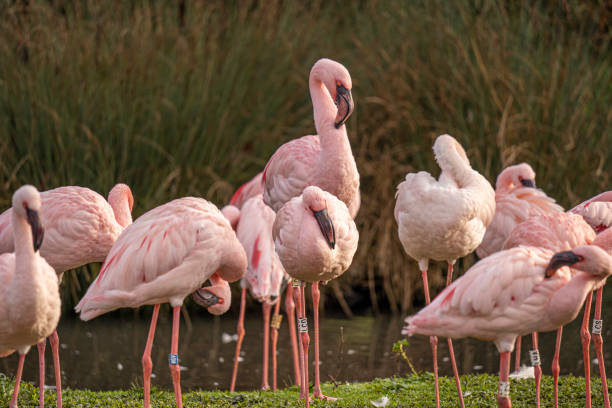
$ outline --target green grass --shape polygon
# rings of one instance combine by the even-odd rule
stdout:
[[[390,401],[388,407],[430,408],[434,405],[433,374],[425,374],[385,379],[377,379],[372,382],[334,385],[329,383],[323,385],[324,394],[340,398],[337,402],[314,402],[311,407],[337,407],[348,408],[375,407],[371,402],[387,395]],[[232,394],[220,391],[200,391],[186,393],[183,397],[184,407],[243,407],[247,408],[268,407],[304,407],[304,403],[298,400],[299,393],[296,386],[275,392],[239,392]],[[106,407],[142,407],[142,388],[135,388],[130,390],[97,392],[66,389],[63,394],[64,407]],[[466,407],[475,408],[496,406],[497,376],[486,375],[467,375],[461,377]],[[579,407],[584,399],[584,378],[563,375],[560,379],[559,407]],[[511,396],[513,407],[535,407],[535,395],[533,379],[529,380],[511,380]],[[440,381],[441,407],[451,407],[458,406],[455,386],[452,378],[442,377]],[[23,382],[20,394],[20,407],[38,407],[38,390],[35,385]],[[175,407],[175,401],[173,392],[159,390],[154,388],[152,392],[152,407]],[[0,375],[0,404],[7,406],[11,396],[13,382],[5,377]],[[542,385],[542,407],[552,407],[552,378],[544,375]],[[594,407],[603,406],[600,382],[595,378],[592,383],[592,403]],[[46,406],[55,406],[55,393],[47,391],[45,401]]]
[[[436,135],[449,132],[463,142],[474,167],[492,182],[506,164],[529,161],[538,173],[538,184],[567,207],[610,187],[612,128],[612,65],[610,13],[604,1],[576,2],[400,0],[299,2],[295,1],[170,2],[90,0],[62,1],[1,2],[0,7],[0,209],[8,206],[12,192],[25,182],[43,189],[72,184],[88,186],[104,194],[118,181],[130,183],[135,195],[135,215],[176,197],[191,194],[205,197],[222,206],[238,186],[260,171],[279,144],[314,131],[307,81],[311,64],[324,55],[342,62],[351,71],[356,110],[348,123],[348,132],[361,176],[362,208],[356,222],[362,237],[352,268],[338,282],[346,288],[361,288],[375,308],[407,311],[421,294],[419,273],[402,251],[392,214],[395,188],[407,172],[422,170],[438,173],[430,147]],[[82,294],[96,273],[95,266],[86,273],[65,277],[64,303],[68,309]],[[440,288],[444,281],[434,272],[430,282]]]

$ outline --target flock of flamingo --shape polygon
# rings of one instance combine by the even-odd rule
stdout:
[[[144,381],[144,407],[150,408],[151,353],[160,304],[168,302],[174,313],[169,361],[177,407],[182,407],[178,347],[180,308],[188,295],[214,315],[228,311],[231,301],[229,282],[241,280],[242,293],[238,326],[238,338],[230,390],[234,391],[241,345],[245,334],[243,325],[246,290],[262,305],[264,324],[263,389],[268,389],[269,340],[272,344],[272,389],[276,389],[276,344],[281,321],[280,302],[283,291],[292,347],[295,381],[308,408],[311,398],[332,399],[321,392],[319,369],[319,285],[342,275],[349,267],[357,248],[358,232],[353,220],[360,207],[359,175],[344,125],[354,109],[349,71],[338,62],[323,58],[312,66],[309,82],[317,134],[294,139],[278,148],[261,173],[237,190],[230,203],[221,210],[202,198],[182,197],[150,210],[132,222],[133,197],[129,186],[120,183],[109,192],[108,201],[88,188],[69,186],[42,192],[27,184],[13,194],[12,207],[0,216],[0,357],[19,352],[18,368],[10,408],[16,407],[25,355],[33,344],[38,346],[40,375],[40,407],[44,406],[44,353],[47,336],[52,347],[58,408],[62,406],[57,327],[60,315],[59,286],[63,272],[91,262],[104,262],[99,274],[75,309],[85,321],[119,308],[155,305],[142,361]],[[464,404],[451,338],[473,337],[494,342],[500,353],[498,407],[511,407],[509,379],[510,355],[517,343],[516,367],[520,365],[520,336],[532,333],[533,347],[529,354],[535,368],[536,402],[540,405],[540,361],[536,332],[558,330],[553,366],[555,408],[558,404],[559,355],[562,326],[573,320],[587,301],[581,332],[585,366],[586,406],[590,408],[589,318],[593,291],[597,291],[592,336],[600,370],[605,407],[609,408],[601,335],[602,290],[612,265],[612,192],[603,193],[566,212],[535,185],[535,173],[527,163],[508,167],[498,176],[495,191],[483,176],[473,169],[463,147],[450,135],[438,136],[432,148],[442,173],[437,181],[427,172],[410,173],[398,187],[394,213],[401,242],[407,254],[416,260],[421,269],[427,307],[407,318],[403,333],[431,336],[437,408],[441,405],[438,388],[437,336],[446,337],[461,408]],[[427,274],[429,259],[448,262],[447,287],[431,302]],[[311,283],[314,333],[314,384],[312,397],[309,388],[309,332],[305,300],[305,283]],[[454,261],[476,250],[480,260],[453,283],[452,278]]]

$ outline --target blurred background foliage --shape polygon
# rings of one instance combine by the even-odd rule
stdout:
[[[361,176],[362,206],[356,221],[361,235],[359,249],[350,270],[326,291],[331,304],[344,294],[345,309],[404,312],[423,301],[420,273],[401,248],[393,215],[395,188],[407,172],[425,170],[439,174],[430,148],[436,135],[450,132],[465,146],[473,166],[492,182],[505,165],[526,161],[537,171],[537,184],[567,208],[610,187],[612,101],[611,4],[605,1],[573,2],[463,0],[451,2],[441,0],[303,1],[190,1],[49,0],[0,2],[0,209],[8,208],[13,190],[27,182],[45,190],[63,185],[85,185],[105,195],[117,181],[129,183],[135,195],[134,216],[184,194],[202,196],[222,207],[236,188],[260,171],[278,146],[291,139],[314,132],[307,77],[313,62],[324,56],[343,62],[352,75],[356,109],[348,124],[348,132]],[[94,265],[65,275],[64,303],[69,310],[99,270]],[[431,285],[443,286],[440,267],[432,265]],[[459,270],[475,262],[469,256]]]

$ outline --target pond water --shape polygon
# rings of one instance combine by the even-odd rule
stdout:
[[[100,390],[119,389],[142,384],[141,358],[146,339],[152,307],[147,307],[140,314],[103,317],[87,322],[64,316],[58,329],[60,337],[63,384],[68,387]],[[374,378],[407,374],[411,369],[391,351],[393,343],[402,337],[400,333],[403,320],[398,316],[359,317],[349,320],[328,315],[321,318],[321,375],[323,380],[348,381],[366,381]],[[228,314],[219,318],[204,314],[191,314],[191,327],[182,320],[179,347],[182,386],[184,390],[203,389],[229,389],[235,344],[231,335],[235,333],[237,316]],[[254,311],[247,314],[245,322],[246,334],[237,382],[237,390],[257,389],[261,383],[261,315]],[[470,339],[461,339],[453,342],[460,373],[483,372],[498,373],[498,354],[493,344]],[[152,385],[170,390],[172,386],[167,363],[167,355],[170,349],[171,315],[168,308],[162,308],[152,354],[154,379]],[[579,328],[580,318],[564,330],[561,358],[561,374],[583,375]],[[293,374],[288,328],[284,318],[278,341],[279,386],[291,385]],[[407,354],[417,370],[431,371],[431,353],[428,338],[420,336],[410,338]],[[549,374],[555,333],[544,333],[540,338],[544,374]],[[26,357],[24,380],[37,383],[38,360],[35,346]],[[445,340],[439,342],[439,364],[441,375],[452,375]],[[10,376],[15,376],[17,356],[0,359],[0,372]],[[54,385],[54,380],[50,348],[47,345],[47,385]],[[604,329],[605,356],[611,355],[610,330]],[[523,363],[528,364],[527,348],[531,339],[523,338]],[[597,377],[599,368],[593,363],[592,371]],[[311,376],[312,368],[313,342],[311,334]],[[596,359],[592,350],[591,358]]]

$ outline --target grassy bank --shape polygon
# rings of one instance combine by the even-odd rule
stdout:
[[[392,214],[395,187],[407,172],[423,169],[437,173],[430,147],[436,134],[450,132],[465,145],[474,167],[493,181],[503,166],[520,161],[530,161],[538,175],[538,184],[567,207],[610,187],[609,163],[612,158],[612,66],[610,12],[603,1],[573,3],[470,1],[418,1],[396,0],[357,2],[321,1],[147,2],[33,0],[28,2],[3,2],[0,6],[0,210],[8,206],[12,191],[25,182],[43,189],[70,184],[88,186],[105,194],[117,180],[131,184],[135,197],[135,215],[178,196],[198,194],[222,206],[238,186],[261,170],[272,152],[285,141],[314,131],[307,83],[309,68],[323,55],[343,62],[352,74],[356,110],[347,127],[362,179],[362,208],[357,220],[362,239],[352,269],[340,279],[348,298],[353,287],[376,307],[407,310],[413,303],[413,293],[421,297],[420,276],[401,250]],[[67,309],[78,299],[97,272],[95,267],[84,273],[67,275],[64,296]],[[431,284],[441,286],[442,279],[432,274]]]
[[[311,407],[330,407],[357,408],[374,407],[371,401],[377,401],[386,396],[389,400],[388,408],[397,407],[428,408],[434,406],[433,375],[426,374],[375,380],[369,383],[339,384],[324,384],[323,392],[328,395],[340,398],[337,402],[314,402]],[[244,408],[271,407],[303,407],[304,403],[298,401],[299,390],[293,387],[276,392],[240,392],[232,394],[220,391],[202,392],[190,392],[184,395],[184,407]],[[94,392],[82,390],[66,390],[63,395],[64,406],[89,408],[98,407],[113,408],[142,407],[142,388],[124,391]],[[490,407],[496,405],[497,376],[488,375],[462,375],[466,406],[471,408]],[[568,376],[560,378],[560,388],[559,407],[579,407],[584,399],[584,378]],[[529,380],[511,380],[511,396],[514,408],[535,406],[535,396],[533,379]],[[456,391],[453,379],[444,377],[440,382],[441,405],[445,407],[456,406]],[[20,395],[20,407],[38,407],[38,390],[33,384],[23,383]],[[152,395],[153,407],[175,407],[174,393],[154,389]],[[552,378],[544,375],[542,386],[542,407],[552,407]],[[13,382],[0,375],[0,403],[6,407],[10,400]],[[603,406],[601,386],[597,379],[593,379],[592,386],[593,391],[592,400],[593,406]],[[55,406],[55,392],[47,392],[45,402],[46,406]]]

